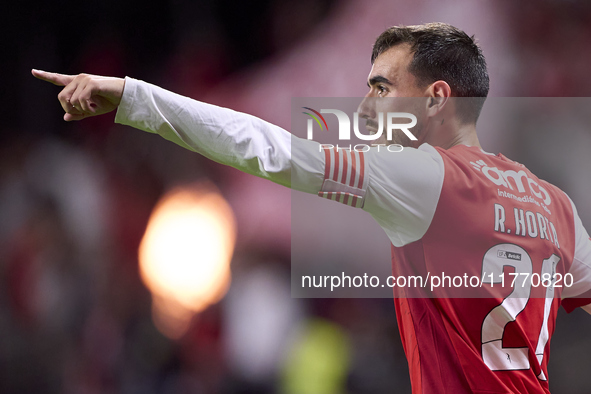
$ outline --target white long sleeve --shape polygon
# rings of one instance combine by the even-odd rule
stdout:
[[[426,144],[418,149],[405,149],[403,153],[380,152],[373,147],[366,152],[321,149],[317,142],[299,138],[279,127],[247,114],[201,102],[176,94],[151,84],[127,77],[121,102],[116,115],[115,122],[160,135],[166,139],[215,161],[294,189],[363,209],[371,214],[385,231],[395,246],[401,246],[421,238],[428,228],[433,216],[443,181],[443,162],[436,150]]]
[[[320,190],[324,179],[324,155],[320,153],[316,142],[298,138],[281,128],[253,116],[191,99],[171,92],[151,84],[127,77],[121,102],[118,109],[115,121],[148,132],[157,133],[166,139],[218,162],[297,190],[315,194]]]

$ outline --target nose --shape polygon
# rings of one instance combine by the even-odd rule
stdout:
[[[362,100],[358,107],[357,111],[360,118],[366,119],[375,119],[376,115],[375,108],[375,102],[376,98],[371,96],[369,92]]]

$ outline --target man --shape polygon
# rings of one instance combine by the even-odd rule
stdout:
[[[569,198],[561,190],[539,179],[521,164],[482,151],[476,132],[476,122],[488,91],[488,77],[484,57],[472,38],[450,25],[434,23],[418,26],[390,28],[377,38],[372,55],[372,68],[368,79],[369,91],[359,108],[360,116],[366,120],[369,132],[377,132],[379,112],[388,112],[388,101],[380,98],[415,97],[406,109],[417,117],[412,139],[402,133],[394,134],[391,142],[407,147],[400,153],[380,152],[375,147],[365,152],[319,149],[316,142],[295,138],[284,130],[252,116],[191,100],[140,81],[87,75],[70,76],[33,70],[33,76],[65,87],[58,96],[68,122],[117,110],[116,122],[152,132],[214,160],[295,189],[328,198],[369,211],[391,239],[394,275],[448,271],[482,278],[479,298],[456,297],[457,293],[443,291],[429,298],[409,293],[399,293],[395,303],[402,340],[409,363],[412,387],[414,393],[548,393],[547,371],[549,344],[560,303],[569,311],[581,306],[591,313],[588,296],[591,291],[591,242]],[[544,278],[544,285],[501,283],[505,271]],[[559,277],[572,276],[571,285],[559,287]]]

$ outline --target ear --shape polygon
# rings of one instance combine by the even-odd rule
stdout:
[[[428,86],[426,93],[427,97],[427,115],[432,117],[436,115],[441,112],[448,102],[451,95],[451,87],[444,81],[440,80],[435,82]]]

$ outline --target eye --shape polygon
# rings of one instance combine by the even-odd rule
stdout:
[[[376,87],[378,91],[378,94],[383,94],[387,92],[387,90],[385,86],[381,84],[377,85]]]

